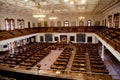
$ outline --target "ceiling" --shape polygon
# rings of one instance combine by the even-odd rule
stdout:
[[[120,0],[0,0],[0,13],[15,14],[27,15],[40,14],[50,14],[54,9],[54,13],[61,15],[65,15],[78,14],[88,14],[86,13],[92,14],[96,14],[101,13],[111,6],[119,2],[120,2]]]

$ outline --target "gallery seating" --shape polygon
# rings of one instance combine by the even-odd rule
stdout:
[[[96,32],[101,38],[102,36],[102,40],[103,39],[109,44],[116,50],[120,52],[120,48],[119,50],[120,46],[120,36],[119,38],[120,34],[120,30],[118,29],[110,28],[104,27],[104,29],[102,29],[96,30]]]

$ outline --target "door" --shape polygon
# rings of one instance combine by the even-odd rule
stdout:
[[[60,39],[61,43],[66,44],[67,44],[67,35],[60,35]]]

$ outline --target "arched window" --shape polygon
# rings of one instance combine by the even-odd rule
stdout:
[[[69,27],[69,21],[64,21],[64,27]]]
[[[29,21],[28,23],[28,28],[30,28],[31,27],[31,23]]]
[[[44,27],[48,27],[48,22],[46,21],[44,21]]]
[[[92,26],[92,21],[90,20],[87,21],[87,26]]]
[[[58,21],[57,24],[58,27],[61,27],[61,21]]]
[[[114,13],[114,17],[113,20],[114,18],[113,23],[114,21],[113,25],[114,23],[114,28],[119,28],[119,13],[115,14]]]
[[[32,26],[35,27],[35,23],[33,23]]]
[[[109,15],[108,18],[108,27],[112,27],[112,15]]]
[[[5,21],[5,28],[6,30],[10,30],[10,20],[6,18]]]
[[[72,21],[71,24],[71,26],[76,26],[76,21]]]
[[[17,19],[17,25],[18,29],[21,29],[21,24],[20,19]]]
[[[84,22],[82,20],[79,22],[79,26],[84,26]]]
[[[5,29],[8,30],[14,30],[15,26],[15,24],[14,19],[10,19],[6,18],[5,21]]]
[[[55,25],[54,21],[51,21],[50,26],[52,27],[56,26]]]
[[[23,29],[25,25],[24,22],[24,20],[22,19],[17,19],[18,30],[19,29]]]
[[[22,29],[25,28],[25,23],[23,19],[21,19],[21,25]]]
[[[40,22],[37,24],[39,28],[40,26],[41,28],[42,24]]]
[[[15,22],[14,24],[14,19],[11,19],[10,22],[11,30],[14,30],[15,25],[14,27]]]

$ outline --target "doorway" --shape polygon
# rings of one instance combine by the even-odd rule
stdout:
[[[67,35],[60,35],[60,43],[65,44],[67,44]]]

